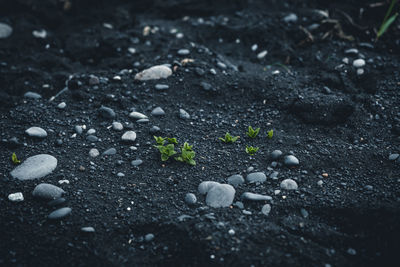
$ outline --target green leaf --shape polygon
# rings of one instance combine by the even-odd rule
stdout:
[[[247,135],[251,138],[255,138],[258,134],[260,130],[260,128],[256,128],[255,130],[250,126],[249,125]]]
[[[167,138],[168,142],[171,144],[178,144],[177,139],[175,138]]]
[[[165,138],[161,137],[162,136],[156,137],[158,136],[153,136],[155,140],[158,145],[164,145],[165,141]]]
[[[385,21],[384,21],[379,30],[377,34],[377,38],[381,37],[388,29],[389,27],[395,20],[398,15],[398,13],[395,14]]]
[[[246,153],[247,153],[252,156],[259,150],[259,147],[247,146],[246,147]]]
[[[19,161],[15,153],[13,153],[12,156],[12,162],[15,164],[17,164],[21,163],[20,159]]]
[[[163,161],[167,161],[169,158],[170,157],[166,154],[161,154],[161,160]]]
[[[267,137],[271,139],[273,137],[273,133],[274,133],[272,129],[269,131],[268,131],[267,135],[269,136]]]
[[[189,159],[189,164],[193,166],[197,165],[196,164],[196,163],[192,158],[190,161]]]

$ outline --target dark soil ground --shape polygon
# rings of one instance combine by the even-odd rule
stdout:
[[[400,33],[398,22],[375,44],[375,30],[384,16],[387,6],[369,5],[375,1],[194,1],[72,1],[72,6],[56,1],[1,1],[0,21],[13,27],[13,33],[8,39],[0,39],[1,166],[0,171],[0,266],[7,266],[126,266],[330,266],[398,266],[400,211],[400,162],[388,160],[388,155],[400,151],[400,97],[399,93]],[[238,206],[215,209],[206,206],[204,197],[197,193],[198,183],[209,180],[224,183],[231,174],[247,175],[248,166],[267,173],[272,172],[270,154],[275,149],[293,153],[300,161],[300,166],[289,168],[280,163],[272,169],[279,172],[277,180],[270,179],[259,185],[245,183],[237,187],[235,201],[246,191],[273,196],[273,200],[267,202],[244,202],[244,209],[253,213],[247,216]],[[154,125],[161,127],[161,136],[171,136],[194,145],[197,165],[192,167],[172,160],[163,164],[153,146],[153,134],[148,130]],[[40,153],[53,154],[58,160],[57,170],[40,180],[20,181],[12,178],[10,172],[14,167],[10,157],[14,151],[21,160]],[[58,185],[66,191],[67,206],[72,208],[71,215],[58,222],[50,222],[46,217],[55,208],[33,198],[31,192],[40,181]],[[114,119],[102,119],[97,112],[103,104],[116,112],[116,119],[137,133],[137,152],[120,142],[122,133],[108,128]],[[134,80],[134,75],[145,68],[165,63],[175,66],[174,74],[165,80],[139,82]],[[128,117],[131,108],[148,115],[158,105],[166,111],[165,117],[150,117],[150,123],[139,124]],[[83,134],[73,138],[75,124],[96,129],[100,141],[92,145]],[[23,132],[31,126],[40,126],[49,133],[44,140],[32,139]],[[299,190],[274,193],[285,178],[297,180]],[[90,158],[88,152],[94,146],[101,152],[111,147],[117,148],[117,155]],[[227,132],[242,136],[236,143],[228,145],[216,140]],[[260,136],[250,141],[245,134],[248,124],[261,128]],[[357,75],[353,60],[362,57],[367,61],[363,75]],[[196,193],[199,202],[189,207],[183,199],[188,192]],[[19,203],[9,201],[7,195],[21,191],[26,199]],[[22,97],[27,90],[41,94],[43,99],[33,100]],[[245,153],[246,144],[261,147],[252,158]],[[45,39],[35,38],[31,31],[45,29],[48,34]],[[188,120],[179,120],[179,108],[185,109],[192,117]],[[260,212],[264,203],[271,203],[272,209],[268,217]],[[298,21],[286,23],[282,19],[292,12],[298,16]],[[90,75],[100,76],[100,84],[95,86],[89,84]],[[70,78],[69,89],[52,101],[48,100],[63,89]],[[96,233],[81,233],[82,226],[94,226]],[[170,85],[164,92],[153,88],[158,83]],[[138,167],[131,166],[130,161],[139,158],[145,162]],[[184,48],[191,50],[188,56],[178,56],[177,51]],[[146,243],[142,238],[152,232],[156,238]],[[358,54],[345,54],[348,48],[358,48]],[[63,111],[56,107],[63,100],[68,105]],[[153,30],[145,37],[142,31],[147,25]],[[258,59],[257,54],[263,50],[269,51],[264,58]],[[201,82],[210,83],[211,89],[202,89]],[[272,139],[265,137],[271,128],[275,131]],[[313,24],[319,25],[314,30],[303,30]],[[228,68],[220,69],[217,62],[223,62]],[[194,62],[180,63],[185,58],[192,58]],[[57,184],[62,179],[70,180],[69,184]],[[258,45],[257,52],[250,49],[254,43]],[[137,50],[133,55],[128,50],[131,46]],[[183,220],[177,218],[183,215],[193,216]],[[9,141],[13,137],[19,138],[17,143]],[[183,33],[183,38],[177,38],[176,33]],[[349,64],[341,62],[347,56]],[[112,79],[118,74],[122,80]],[[328,16],[314,10],[323,10]]]

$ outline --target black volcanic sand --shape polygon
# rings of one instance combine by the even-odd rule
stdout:
[[[0,39],[1,168],[0,173],[0,265],[5,266],[89,266],[289,266],[395,266],[398,261],[400,213],[400,161],[389,161],[389,155],[400,151],[399,69],[400,37],[399,19],[378,42],[374,42],[374,30],[384,17],[387,6],[374,7],[354,1],[335,1],[334,5],[321,1],[176,1],[74,1],[67,11],[59,1],[18,1],[0,4],[0,21],[13,27],[13,33],[8,39]],[[209,180],[226,183],[226,178],[234,174],[247,175],[248,166],[268,174],[272,172],[270,154],[275,149],[294,154],[301,161],[297,167],[285,167],[281,159],[273,170],[279,172],[277,181],[270,178],[263,184],[242,184],[236,188],[235,203],[245,191],[273,196],[273,201],[243,202],[248,215],[236,206],[215,209],[207,206],[204,197],[197,192],[198,183]],[[19,181],[11,177],[13,151],[22,160],[40,153],[55,155],[59,165],[52,174],[37,180]],[[197,165],[193,167],[174,160],[162,163],[149,128],[154,125],[161,127],[159,135],[173,137],[194,145]],[[57,208],[33,198],[31,192],[41,181],[57,185],[65,190],[66,206],[72,207],[72,213],[60,221],[49,221],[46,216]],[[144,82],[135,81],[134,75],[145,68],[169,63],[175,72],[167,79]],[[137,132],[136,151],[120,141],[122,133],[109,128],[114,120]],[[86,140],[86,133],[73,137],[75,125],[86,125],[87,129],[94,128],[100,140],[93,144]],[[29,137],[23,131],[32,126],[40,126],[48,132],[48,136],[40,141]],[[117,148],[117,155],[91,158],[88,153],[93,146],[102,152],[111,147]],[[275,192],[285,178],[295,179],[299,190]],[[150,123],[137,123],[127,115],[133,108],[149,116]],[[97,112],[102,105],[112,108],[117,116],[113,119],[103,119]],[[365,58],[364,75],[358,75],[351,62],[358,58]],[[235,144],[225,144],[218,140],[227,132],[241,137]],[[260,135],[251,141],[245,134],[248,125],[261,128]],[[22,191],[26,200],[18,203],[9,201],[8,194]],[[193,207],[186,204],[184,198],[189,191],[196,194],[198,201]],[[33,100],[22,97],[27,90],[41,94],[43,99]],[[162,117],[150,116],[151,109],[161,106],[167,114]],[[247,144],[261,149],[252,158],[244,152]],[[31,31],[42,29],[48,31],[45,39],[35,38]],[[287,23],[281,20],[292,12],[298,16],[298,21]],[[188,120],[179,119],[179,108],[186,110],[192,117]],[[273,207],[268,217],[260,212],[266,202]],[[100,85],[89,85],[90,74],[100,77]],[[48,100],[64,88],[69,78],[68,89],[53,101]],[[96,233],[83,233],[80,229],[85,226],[94,226]],[[167,91],[155,90],[155,84],[169,84]],[[190,55],[179,56],[178,49],[190,49]],[[144,163],[136,168],[129,163],[141,158]],[[358,54],[345,54],[348,48],[358,48]],[[154,239],[146,243],[144,235],[154,233]],[[269,53],[259,60],[257,54],[265,49]],[[150,26],[150,35],[142,36],[145,26]],[[59,102],[67,102],[64,111],[57,108]],[[269,129],[274,129],[273,139],[266,138]],[[201,85],[202,81],[211,84],[207,91]],[[62,179],[69,179],[69,184],[57,184]],[[258,45],[257,52],[250,49],[254,43]],[[137,49],[134,55],[127,50],[131,47]],[[227,69],[220,69],[218,62],[224,63]],[[184,220],[177,219],[182,215],[190,215]],[[328,17],[314,10],[324,10]],[[314,24],[314,30],[303,30]],[[183,38],[176,38],[177,33],[183,33]],[[15,136],[19,142],[8,141]],[[341,62],[347,56],[349,64]]]

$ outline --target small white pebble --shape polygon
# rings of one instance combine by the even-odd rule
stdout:
[[[257,44],[253,44],[251,48],[252,51],[256,51],[258,49],[258,45]]]
[[[262,59],[267,55],[268,51],[266,50],[263,51],[257,54],[257,58],[260,59]]]
[[[357,59],[353,61],[353,66],[357,68],[361,68],[365,66],[366,64],[366,63],[364,59]]]
[[[13,202],[19,202],[24,200],[23,194],[20,192],[16,192],[18,193],[13,193],[8,195],[8,199]]]
[[[231,229],[228,231],[229,235],[234,235],[235,233],[236,232],[232,229]]]
[[[62,103],[59,103],[57,107],[60,109],[64,109],[66,107],[66,103],[64,102],[60,102]]]
[[[324,185],[323,184],[323,181],[321,180],[320,180],[316,183],[320,186]]]

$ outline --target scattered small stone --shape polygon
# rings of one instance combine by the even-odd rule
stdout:
[[[236,201],[233,205],[240,209],[244,209],[244,204],[242,202],[238,201]]]
[[[266,175],[262,172],[254,172],[256,173],[252,173],[248,174],[246,178],[247,182],[252,183],[264,183],[266,180]]]
[[[224,207],[228,207],[232,204],[235,194],[235,190],[231,185],[225,184],[219,184],[212,187],[209,190],[207,194],[206,201],[207,205],[212,207],[215,208]]]
[[[177,54],[183,56],[191,54],[189,53],[191,52],[187,49],[182,49],[178,50]]]
[[[11,173],[12,177],[16,178],[20,180],[28,180],[41,178],[51,173],[57,166],[57,159],[51,155],[45,154],[40,154],[28,158],[21,164],[14,169]]]
[[[227,178],[228,184],[235,186],[237,186],[244,183],[244,179],[242,175],[233,175]]]
[[[190,119],[190,115],[184,110],[183,109],[179,109],[179,117],[182,119]]]
[[[151,113],[153,116],[161,116],[165,115],[165,111],[160,107],[157,107],[153,109]]]
[[[109,108],[110,107],[101,106],[99,109],[99,113],[103,118],[110,119],[114,118],[116,115],[113,109]]]
[[[172,70],[168,67],[164,65],[156,65],[158,66],[154,66],[148,69],[143,70],[142,72],[138,73],[135,75],[135,79],[138,80],[142,81],[159,79],[164,78],[168,78],[171,74],[172,76]]]
[[[64,102],[62,102],[58,104],[57,107],[59,109],[65,109],[66,105],[66,103]]]
[[[397,153],[393,153],[395,154],[390,154],[389,156],[389,160],[392,161],[393,161],[399,158],[400,155]]]
[[[115,148],[110,148],[108,149],[101,154],[103,155],[115,155],[117,152]]]
[[[60,180],[57,182],[61,185],[62,184],[69,184],[70,183],[69,180],[63,179],[64,180]]]
[[[365,66],[366,64],[366,63],[364,59],[357,59],[353,61],[353,66],[357,68],[361,68]]]
[[[148,234],[146,234],[145,239],[146,242],[150,242],[155,238],[154,234],[150,233]]]
[[[298,189],[298,185],[297,184],[294,180],[290,179],[286,179],[282,181],[280,185],[281,188],[287,190],[296,190]]]
[[[133,142],[135,141],[137,136],[135,132],[133,131],[128,131],[124,133],[121,138],[123,140],[121,141],[129,142]]]
[[[24,200],[24,198],[22,192],[16,192],[18,193],[13,193],[8,195],[8,199],[13,202],[20,202]]]
[[[308,211],[303,208],[302,209],[301,207],[300,212],[303,217],[303,218],[307,218],[309,215]]]
[[[356,250],[352,248],[348,248],[347,252],[349,255],[353,255],[353,256],[357,254]]]
[[[275,160],[279,159],[282,155],[283,154],[282,151],[278,150],[273,150],[275,151],[271,152],[270,157],[271,155],[271,159]]]
[[[129,116],[131,118],[139,120],[140,119],[147,119],[149,118],[145,115],[139,112],[134,111],[130,113]]]
[[[257,58],[260,59],[262,59],[267,55],[268,51],[266,50],[263,51],[257,54]]]
[[[198,187],[198,191],[199,193],[204,195],[204,194],[208,193],[211,188],[217,185],[220,185],[220,183],[212,181],[205,181],[201,183],[200,183]]]
[[[169,86],[165,84],[156,84],[155,87],[156,90],[165,90],[169,88]]]
[[[79,166],[78,170],[82,172],[83,172],[87,169],[85,167],[81,165],[82,166]]]
[[[67,216],[71,213],[72,209],[68,207],[64,207],[59,209],[58,209],[54,211],[49,214],[48,219],[53,220],[61,219]]]
[[[47,137],[47,132],[43,129],[39,127],[30,127],[24,132],[28,135],[32,137],[43,138]]]
[[[136,160],[131,161],[131,165],[136,167],[142,164],[144,162],[140,159],[136,159]]]
[[[289,155],[285,157],[284,162],[285,165],[291,167],[291,166],[295,166],[299,165],[299,161],[296,157],[292,155]]]
[[[317,183],[317,185],[322,186],[323,185],[323,181],[321,180],[320,179]]]
[[[117,177],[125,177],[125,174],[121,172],[119,172],[118,174],[117,172]]]
[[[212,85],[206,82],[201,82],[200,85],[203,89],[203,90],[208,91],[214,91]]]
[[[98,137],[97,137],[93,135],[88,135],[86,138],[87,141],[92,142],[97,142],[98,141]]]
[[[150,129],[150,133],[152,133],[152,134],[160,132],[161,129],[157,126],[152,126]]]
[[[242,213],[246,215],[252,215],[252,212],[247,210],[243,210]]]
[[[235,231],[232,229],[231,228],[228,232],[229,235],[235,235]]]
[[[113,122],[112,124],[113,130],[118,131],[122,131],[124,129],[123,125],[119,122]]]
[[[78,134],[82,134],[83,133],[83,129],[82,126],[78,125],[76,125],[75,128],[74,127],[76,133]]]
[[[283,18],[283,21],[287,23],[293,23],[297,22],[298,18],[298,16],[296,14],[292,13],[288,15]]]
[[[365,70],[364,72],[364,69],[360,68],[358,69],[357,69],[356,73],[358,74],[356,75],[360,75],[359,76],[364,74]]]
[[[39,94],[34,92],[29,92],[31,91],[27,92],[24,94],[25,99],[26,98],[35,99],[39,99],[43,97]]]
[[[46,183],[41,183],[35,187],[32,193],[32,194],[34,197],[43,199],[47,199],[47,200],[60,198],[65,192],[63,189],[54,185]]]
[[[96,130],[92,128],[88,130],[87,133],[88,135],[92,135],[96,133]]]
[[[149,119],[140,119],[135,122],[137,123],[148,123],[149,121]]]
[[[32,31],[32,35],[36,38],[38,38],[45,39],[47,36],[47,31],[43,29],[39,30],[36,30]]]
[[[89,79],[89,85],[96,85],[100,83],[100,81],[98,77],[93,75],[91,75]]]
[[[0,23],[0,39],[4,39],[9,37],[11,35],[13,31],[12,27],[7,24],[4,23]]]
[[[253,193],[249,192],[246,192],[242,194],[242,199],[253,201],[263,201],[272,200],[272,197],[270,196],[258,194]]]
[[[271,210],[271,206],[270,204],[267,204],[263,205],[263,206],[261,210],[261,213],[267,216],[268,216]]]
[[[350,49],[345,50],[345,54],[358,54],[359,50],[358,52],[358,49],[354,48],[350,48]]]
[[[188,205],[192,205],[196,203],[197,201],[197,200],[196,196],[192,193],[187,193],[185,196],[185,201]]]
[[[251,167],[248,167],[246,171],[249,173],[253,171],[254,171],[254,167],[253,166],[249,166]]]
[[[92,227],[82,227],[81,230],[82,232],[89,233],[94,233],[95,231],[96,230]]]
[[[274,180],[278,179],[278,176],[279,172],[275,171],[273,172],[269,175],[270,178]]]
[[[226,69],[227,68],[226,64],[225,64],[221,62],[217,62],[217,66],[222,69]]]

